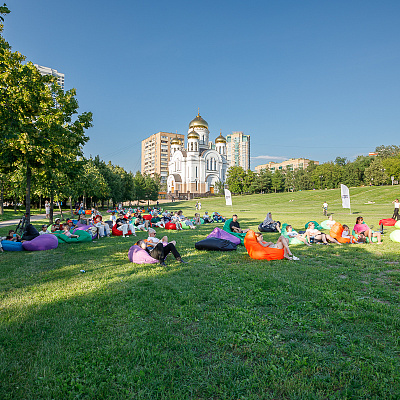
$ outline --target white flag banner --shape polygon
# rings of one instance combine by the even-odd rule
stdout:
[[[350,197],[349,188],[345,185],[341,184],[341,190],[342,206],[343,208],[347,208],[351,209],[350,202]]]
[[[224,189],[225,193],[225,198],[227,207],[228,205],[232,206],[232,198],[231,193],[228,189]]]

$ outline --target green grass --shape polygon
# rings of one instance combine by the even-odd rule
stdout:
[[[284,261],[269,262],[251,260],[242,246],[233,253],[200,252],[194,249],[194,243],[207,235],[215,226],[204,225],[195,231],[167,232],[168,236],[178,241],[178,249],[189,264],[179,264],[168,256],[166,269],[157,265],[136,265],[128,262],[127,253],[134,239],[112,238],[76,245],[61,245],[53,251],[0,254],[0,399],[11,399],[297,399],[396,399],[400,397],[399,295],[400,275],[398,255],[400,244],[391,242],[386,233],[383,245],[313,246],[294,246],[292,251],[302,259],[298,262]],[[233,207],[243,226],[257,227],[269,210],[275,218],[301,229],[308,220],[322,221],[322,203],[326,199],[335,219],[353,226],[357,215],[363,215],[367,223],[377,226],[379,219],[392,216],[392,200],[397,196],[395,187],[350,189],[353,215],[341,208],[340,192],[336,190],[233,197]],[[224,199],[202,199],[202,212],[217,210],[229,217],[233,209],[224,205]],[[168,209],[183,209],[185,215],[194,214],[194,201],[170,204]],[[277,234],[267,234],[269,238],[277,238]],[[9,228],[1,228],[1,235]]]

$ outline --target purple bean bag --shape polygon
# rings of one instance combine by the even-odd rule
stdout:
[[[136,245],[133,245],[129,250],[128,255],[129,261],[130,261],[137,264],[147,264],[158,263],[159,261],[151,257],[145,250],[140,247]]]
[[[54,249],[58,247],[58,240],[56,236],[51,234],[43,234],[29,241],[23,242],[22,245],[25,250],[30,251],[38,251]]]
[[[217,227],[206,237],[209,238],[213,237],[217,238],[224,239],[228,240],[237,245],[240,245],[241,242],[239,238]]]

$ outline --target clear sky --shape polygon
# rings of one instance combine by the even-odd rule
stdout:
[[[189,123],[197,114],[197,108],[209,125],[211,139],[216,139],[221,129],[223,136],[238,130],[251,135],[251,167],[270,161],[279,161],[293,157],[305,157],[323,162],[333,160],[338,156],[350,158],[373,151],[377,145],[399,144],[400,122],[400,0],[239,0],[168,1],[40,0],[5,0],[12,13],[5,18],[5,36],[13,48],[26,56],[29,61],[56,69],[65,74],[65,88],[76,88],[81,111],[93,111],[95,124],[87,133],[91,139],[85,147],[85,155],[97,155],[134,172],[140,169],[140,141],[159,131],[187,133]]]

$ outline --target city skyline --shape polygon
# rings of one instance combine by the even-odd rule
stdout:
[[[233,130],[251,134],[251,170],[258,164],[302,157],[327,162],[339,156],[351,159],[361,154],[366,155],[380,145],[395,144],[400,128],[398,112],[400,104],[399,59],[398,48],[400,29],[397,22],[400,6],[397,1],[345,2],[292,1],[243,3],[205,1],[200,6],[177,0],[167,5],[163,2],[115,4],[112,15],[103,16],[108,4],[104,1],[70,2],[67,10],[61,3],[21,1],[10,5],[11,13],[5,17],[3,34],[15,51],[19,51],[35,64],[50,66],[66,75],[65,89],[76,88],[81,112],[92,111],[94,115],[94,126],[86,132],[90,139],[84,150],[86,156],[96,155],[134,172],[140,169],[141,141],[152,134],[162,131],[186,134],[188,117],[196,114],[198,107],[212,128],[210,134],[228,136]],[[68,23],[65,29],[60,28],[60,15]]]

